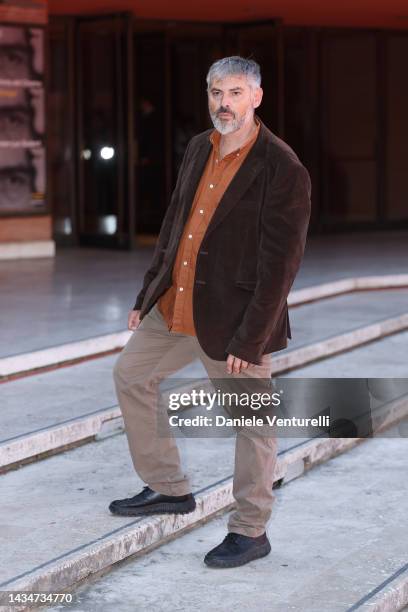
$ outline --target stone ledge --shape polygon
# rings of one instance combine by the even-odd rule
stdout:
[[[0,243],[0,260],[29,259],[34,258],[55,257],[56,251],[55,241],[51,240],[35,240],[37,241],[25,242],[18,242]]]

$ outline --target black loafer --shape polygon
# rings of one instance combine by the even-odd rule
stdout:
[[[260,536],[256,537],[251,537],[229,531],[222,543],[207,553],[204,559],[205,564],[210,567],[223,568],[229,568],[241,566],[251,561],[268,555],[271,550],[270,542],[267,537],[266,532]]]
[[[146,485],[141,492],[133,497],[120,500],[113,500],[109,506],[109,510],[114,514],[124,516],[131,516],[157,514],[185,514],[194,511],[196,507],[196,503],[194,497],[191,493],[183,496],[169,496],[158,493],[154,491]]]

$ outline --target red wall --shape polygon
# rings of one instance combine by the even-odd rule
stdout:
[[[49,13],[54,14],[69,14],[114,12],[124,10],[133,11],[138,17],[146,19],[168,19],[222,21],[248,20],[281,17],[286,24],[392,28],[408,29],[408,0],[231,0],[222,0],[224,2],[180,0],[151,0],[145,3],[138,0],[49,0]]]

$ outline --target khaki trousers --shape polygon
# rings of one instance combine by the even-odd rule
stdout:
[[[176,440],[171,431],[165,406],[160,407],[159,396],[161,392],[158,387],[163,379],[190,363],[198,357],[203,364],[212,383],[217,379],[226,379],[247,377],[271,379],[272,354],[263,355],[262,364],[249,366],[238,374],[229,374],[226,369],[226,361],[214,361],[202,350],[196,337],[168,330],[166,323],[156,303],[132,334],[116,361],[113,372],[115,387],[124,422],[129,447],[134,467],[141,479],[155,491],[167,495],[181,496],[191,492],[189,476],[183,472]],[[253,537],[263,534],[271,513],[274,496],[272,490],[277,453],[277,438],[271,435],[258,435],[257,427],[247,426],[236,429],[235,458],[233,482],[233,495],[236,502],[236,509],[229,517],[227,530]],[[163,432],[163,426],[168,427],[168,435],[159,434],[158,429]]]

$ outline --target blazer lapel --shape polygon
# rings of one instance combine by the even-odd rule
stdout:
[[[205,235],[206,238],[233,208],[242,197],[248,189],[265,164],[265,149],[266,141],[264,127],[262,123],[257,138],[246,157],[225,191],[211,219]]]

